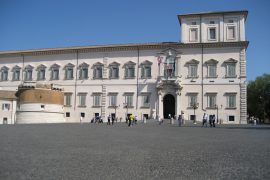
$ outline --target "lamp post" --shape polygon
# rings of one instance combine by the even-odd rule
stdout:
[[[199,104],[200,103],[194,103],[192,107],[193,107],[194,113],[194,124],[196,124],[196,117],[195,110],[198,108]]]

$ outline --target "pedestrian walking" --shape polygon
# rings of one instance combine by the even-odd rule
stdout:
[[[207,128],[207,124],[208,114],[205,112],[203,116],[202,128],[203,127],[204,127],[205,124]]]
[[[212,126],[212,119],[213,115],[209,115],[209,124],[211,128]]]
[[[107,123],[107,125],[110,125],[111,117],[109,114],[107,120],[108,120]]]
[[[182,121],[182,115],[179,115],[178,118],[178,126],[181,127]]]
[[[112,118],[112,125],[113,125],[116,118],[115,117],[114,115]]]
[[[215,126],[215,122],[216,118],[215,115],[212,115],[212,122],[214,128]]]

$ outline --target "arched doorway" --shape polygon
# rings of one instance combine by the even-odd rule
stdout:
[[[173,95],[169,94],[168,94],[164,96],[163,101],[163,114],[164,118],[168,118],[169,117],[169,113],[172,117],[175,115],[175,99]]]

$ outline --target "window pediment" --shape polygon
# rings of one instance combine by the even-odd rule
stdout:
[[[40,64],[37,68],[37,70],[42,69],[46,69],[46,66],[42,64]]]
[[[229,59],[223,62],[226,63],[237,63],[238,61],[232,58]]]
[[[15,65],[12,69],[12,71],[19,70],[22,68],[17,65]]]
[[[89,66],[90,65],[84,62],[80,64],[79,67],[80,68],[88,68]]]
[[[142,66],[149,65],[149,66],[153,64],[151,61],[147,60],[146,60],[142,62],[141,65]]]
[[[214,59],[211,59],[207,61],[206,60],[205,64],[217,64],[218,62],[218,61]]]
[[[120,66],[120,63],[116,62],[113,62],[108,65],[110,66]]]
[[[56,64],[51,65],[50,69],[59,69],[60,67],[60,65],[59,65],[55,63]]]
[[[104,64],[99,62],[95,62],[97,63],[93,64],[92,68],[98,67],[99,66],[104,66]]]
[[[73,68],[75,65],[71,63],[69,63],[65,65],[64,68]]]
[[[131,61],[129,61],[123,65],[125,66],[123,67],[130,66],[135,66],[137,64]]]
[[[192,64],[199,64],[199,61],[194,59],[191,60],[186,62],[187,65]]]
[[[3,66],[1,69],[1,71],[9,70],[10,69],[6,66]]]
[[[31,71],[34,67],[30,65],[28,65],[24,68],[26,69],[30,69]]]

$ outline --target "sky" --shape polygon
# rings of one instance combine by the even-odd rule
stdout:
[[[247,50],[247,80],[253,80],[265,73],[270,73],[270,60],[269,56],[270,50],[269,46],[270,38],[270,0],[0,0],[0,51],[15,50],[20,50],[77,46],[118,44],[156,42],[178,42],[181,40],[180,33],[180,26],[177,18],[177,14],[217,11],[248,10],[249,12],[246,23],[246,39],[250,42]]]

